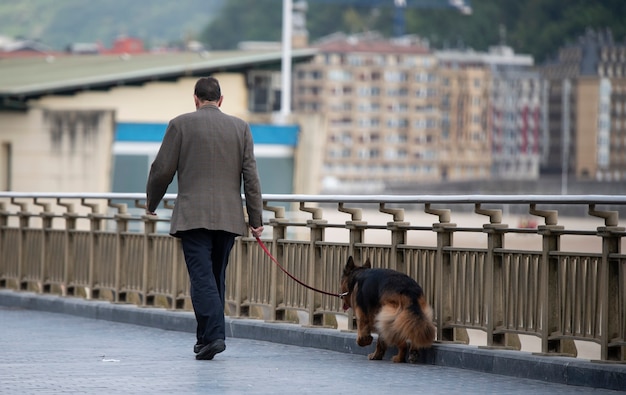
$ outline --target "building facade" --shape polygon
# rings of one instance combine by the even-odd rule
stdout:
[[[626,43],[616,43],[610,31],[599,31],[589,30],[574,43],[561,48],[556,59],[549,62],[541,68],[542,75],[548,83],[548,148],[541,164],[542,172],[546,174],[561,174],[581,180],[610,181],[622,181],[626,179]]]
[[[379,192],[390,186],[410,185],[425,182],[484,180],[500,177],[535,180],[539,174],[540,141],[543,137],[541,103],[542,85],[539,74],[532,70],[533,61],[530,56],[516,55],[507,47],[494,47],[487,54],[470,51],[431,51],[426,43],[412,37],[388,40],[371,33],[354,36],[335,35],[317,44],[318,53],[311,62],[297,66],[294,76],[294,110],[299,113],[323,115],[326,129],[320,136],[325,142],[319,182],[323,191]]]
[[[325,132],[320,132],[320,137],[324,139],[324,149],[318,182],[323,191],[354,191],[377,192],[383,189],[386,183],[414,183],[424,180],[435,181],[441,178],[438,165],[439,136],[439,116],[435,57],[422,42],[417,40],[393,41],[384,40],[376,35],[366,35],[347,37],[340,35],[329,38],[318,46],[319,52],[310,63],[298,65],[294,73],[294,111],[303,114],[323,114]]]

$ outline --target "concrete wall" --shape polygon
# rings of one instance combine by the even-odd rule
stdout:
[[[10,146],[10,154],[0,170],[6,182],[4,187],[13,191],[36,192],[109,192],[111,165],[111,149],[114,136],[114,112],[110,110],[82,110],[76,109],[54,110],[37,107],[23,113],[2,113],[2,133],[0,138],[5,146]]]

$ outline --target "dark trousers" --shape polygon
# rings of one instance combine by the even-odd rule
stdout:
[[[225,323],[224,314],[225,292],[225,274],[230,252],[233,246],[236,235],[228,232],[202,229],[196,229],[182,232],[177,235],[181,238],[182,246],[190,280],[190,294],[197,323],[197,343],[206,344],[218,339],[225,339]]]

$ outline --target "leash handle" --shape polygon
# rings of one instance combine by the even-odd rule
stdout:
[[[307,288],[316,292],[324,294],[329,296],[340,297],[345,296],[344,294],[340,294],[332,293],[315,288],[306,284],[291,274],[285,269],[283,267],[270,252],[262,241],[259,237],[255,237],[257,242],[269,258],[287,275],[299,284]]]

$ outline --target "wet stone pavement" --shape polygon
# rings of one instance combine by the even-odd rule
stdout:
[[[0,394],[292,394],[406,394],[415,393],[448,394],[618,394],[618,391],[567,385],[427,364],[394,364],[388,360],[370,361],[363,355],[240,338],[227,337],[226,350],[211,361],[196,361],[193,353],[194,335],[187,331],[174,331],[65,314],[54,313],[0,305]]]

